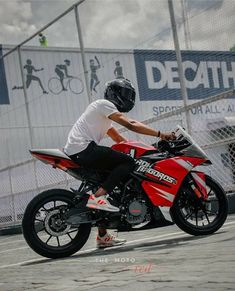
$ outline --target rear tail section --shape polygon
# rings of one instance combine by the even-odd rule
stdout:
[[[31,155],[46,164],[48,164],[52,165],[53,168],[58,168],[64,171],[66,171],[69,169],[74,169],[79,168],[79,165],[72,161],[69,156],[68,156],[60,150],[58,149],[33,149],[31,150],[30,151]]]

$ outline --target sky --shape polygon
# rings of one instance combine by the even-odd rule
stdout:
[[[173,45],[172,34],[170,28],[170,20],[167,0],[86,0],[79,8],[79,13],[85,48],[116,48],[125,49],[142,48],[165,49],[172,49]],[[182,25],[182,11],[181,0],[173,0],[181,48],[185,49],[188,43],[194,50],[227,50],[235,44],[235,0],[186,0],[186,4],[188,21],[188,34],[187,41],[185,41],[184,30],[186,26]],[[0,44],[18,44],[36,32],[77,1],[71,0],[33,0],[29,1],[23,0],[0,0]],[[44,31],[50,46],[75,47],[79,46],[78,41],[74,11],[71,11],[68,15]],[[38,38],[36,37],[26,44],[30,45],[38,45]]]

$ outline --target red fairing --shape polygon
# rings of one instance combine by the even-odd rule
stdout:
[[[173,203],[175,196],[175,195],[169,192],[169,191],[173,190],[171,188],[167,188],[159,184],[152,182],[147,181],[143,181],[142,184],[142,186],[144,190],[148,196],[154,206],[165,206],[170,207]],[[166,188],[166,189],[168,191],[162,190]]]
[[[128,154],[130,154],[134,157],[137,158],[139,157],[148,151],[152,150],[156,150],[156,148],[152,146],[150,146],[142,142],[133,141],[129,141],[127,142],[123,142],[116,144],[115,143],[112,147],[112,149]],[[133,156],[131,150],[134,150],[134,154]]]
[[[147,194],[150,199],[155,206],[166,206],[170,207],[173,203],[175,197],[180,187],[182,182],[192,166],[188,165],[183,158],[174,157],[169,159],[163,160],[156,163],[150,168],[152,168],[157,171],[152,174],[148,173],[144,175],[157,181],[156,183],[149,181],[144,180],[142,183],[142,187]],[[185,168],[187,164],[189,168]]]
[[[137,165],[136,172],[137,174],[141,173],[143,178],[143,182],[141,184],[144,190],[150,199],[154,206],[164,206],[171,207],[178,191],[186,175],[195,167],[203,163],[206,160],[201,158],[195,157],[179,156],[159,161],[147,168],[140,163],[138,168]],[[113,145],[112,148],[130,155],[141,160],[141,156],[147,153],[147,151],[156,150],[156,148],[147,145],[141,142],[124,142],[117,144]],[[195,177],[201,182],[200,189],[202,189],[202,193],[206,194],[206,190],[202,182],[205,181],[205,175],[204,177],[196,172]],[[153,181],[145,180],[143,176],[149,177]]]
[[[158,206],[164,206],[171,207],[178,191],[185,177],[194,167],[203,163],[203,159],[188,157],[176,157],[160,161],[151,166],[152,171],[147,171],[149,172],[144,175],[153,179],[157,182],[144,180],[141,185],[153,204],[153,205]]]

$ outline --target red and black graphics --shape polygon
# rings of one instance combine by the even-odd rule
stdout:
[[[136,167],[134,173],[138,175],[141,174],[142,177],[148,177],[152,179],[150,180],[158,181],[160,184],[167,185],[167,183],[172,184],[177,184],[177,180],[173,177],[157,169],[156,163],[151,163],[145,160],[143,160],[140,158],[141,159],[136,159]]]
[[[183,181],[188,173],[195,167],[203,163],[203,159],[181,156],[183,157],[175,157],[163,160],[151,165],[151,169],[153,169],[156,171],[149,170],[145,173],[146,179],[142,182],[142,186],[152,203],[156,206],[166,206],[171,207],[173,203],[175,197],[179,190],[181,186]],[[200,188],[205,197],[206,194],[205,184],[205,175],[199,172],[195,172],[194,179],[200,186]],[[151,181],[147,180],[150,176]]]
[[[143,179],[141,183],[142,187],[152,202],[154,206],[164,206],[171,207],[176,196],[187,174],[195,167],[203,163],[204,159],[196,157],[178,156],[170,158],[161,158],[160,155],[154,147],[143,147],[144,144],[140,143],[140,148],[137,143],[130,142],[132,143],[123,143],[115,145],[114,149],[119,150],[131,155],[132,157],[136,159],[136,166],[134,174]],[[205,176],[203,173],[195,172],[194,177],[192,177],[198,181],[197,183],[205,197],[206,195],[205,183],[203,183]],[[154,152],[155,149],[155,154],[151,155],[147,153]],[[158,154],[160,158],[158,160]]]
[[[148,163],[140,163],[141,159],[137,160],[137,164],[141,164],[140,166],[136,168],[135,172],[138,176],[138,173],[142,173],[143,180],[141,184],[144,190],[150,199],[154,206],[171,206],[184,178],[187,174],[189,170],[187,170],[183,167],[177,162],[176,162],[174,157],[169,159],[161,160],[156,162],[152,164]]]

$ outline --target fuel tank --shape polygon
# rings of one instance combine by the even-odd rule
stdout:
[[[112,149],[131,155],[133,158],[137,158],[143,155],[157,152],[157,149],[154,147],[149,145],[142,142],[134,141],[130,141],[126,142],[122,142],[117,144],[112,145]]]

